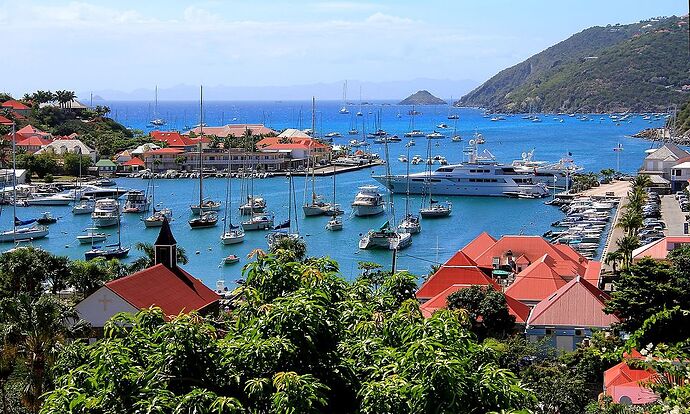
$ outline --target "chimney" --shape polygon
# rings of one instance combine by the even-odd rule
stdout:
[[[177,269],[177,258],[176,241],[171,231],[167,218],[164,218],[158,237],[154,244],[154,265],[161,264],[172,270]]]

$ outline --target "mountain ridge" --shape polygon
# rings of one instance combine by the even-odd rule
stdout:
[[[682,88],[689,83],[690,61],[687,48],[688,26],[687,17],[673,17],[655,18],[627,25],[596,26],[583,30],[513,66],[503,70],[460,99],[455,105],[484,107],[494,112],[526,112],[530,111],[553,112],[605,112],[630,110],[637,111],[655,111],[666,110],[669,105],[683,103],[688,96]]]

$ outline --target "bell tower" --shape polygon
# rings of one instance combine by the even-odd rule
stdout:
[[[176,241],[171,231],[167,218],[164,218],[162,226],[154,245],[154,265],[161,264],[170,269],[175,269],[177,266],[177,256]]]

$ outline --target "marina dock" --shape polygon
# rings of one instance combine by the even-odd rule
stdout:
[[[359,165],[335,165],[337,166],[329,165],[315,168],[313,175],[318,177],[331,176],[334,174],[338,174],[361,170],[378,166],[385,165],[384,161],[380,159],[375,159],[367,163]],[[288,173],[294,176],[312,175],[312,171],[304,170],[302,171],[285,171],[273,172],[273,176],[286,176]]]

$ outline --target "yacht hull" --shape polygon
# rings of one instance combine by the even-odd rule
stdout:
[[[429,183],[425,178],[416,179],[412,178],[409,182],[409,194],[424,194],[429,192],[429,186],[433,195],[460,196],[487,196],[506,197],[505,193],[518,192],[528,194],[533,194],[543,197],[548,195],[548,190],[539,184],[522,184],[491,182],[477,182],[467,183],[459,182],[449,179],[437,179],[434,177]],[[403,194],[407,192],[407,177],[403,175],[389,177],[381,176],[373,177],[378,181],[394,193]]]
[[[384,208],[383,203],[379,205],[354,205],[352,206],[355,216],[361,217],[366,216],[373,216],[381,214],[384,212]]]

